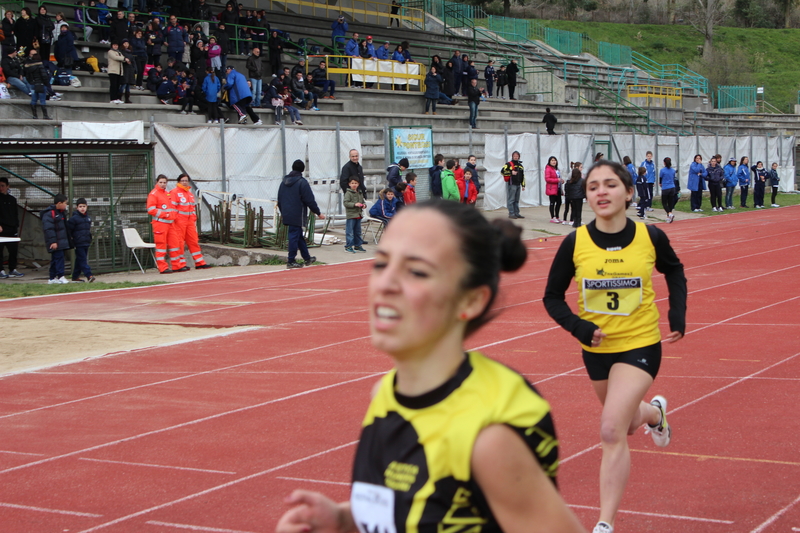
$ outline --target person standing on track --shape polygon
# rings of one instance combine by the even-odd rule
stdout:
[[[178,178],[177,186],[171,190],[169,194],[176,218],[172,230],[176,232],[176,239],[178,245],[181,268],[175,270],[173,262],[173,271],[178,272],[189,271],[184,255],[184,245],[188,247],[195,265],[195,269],[206,269],[212,266],[205,263],[199,243],[196,222],[197,218],[195,197],[191,191],[190,179],[187,173],[181,173]]]
[[[148,194],[147,203],[147,211],[150,216],[155,245],[155,255],[157,268],[161,274],[169,274],[179,270],[184,267],[188,270],[181,262],[182,250],[179,249],[180,244],[177,231],[172,231],[176,216],[176,212],[173,207],[172,202],[166,190],[168,180],[167,176],[161,174],[157,176],[155,188]],[[168,253],[171,264],[166,261]]]
[[[736,161],[735,157],[731,157],[728,163],[724,168],[724,172],[726,192],[726,201],[725,209],[734,209],[733,202],[733,197],[737,183],[736,172]]]
[[[747,199],[750,182],[750,174],[749,159],[747,156],[743,156],[740,160],[739,166],[736,170],[736,176],[740,190],[740,208],[747,208]]]
[[[488,222],[477,210],[463,203],[434,200],[406,207],[387,228],[379,244],[368,286],[372,346],[392,357],[395,367],[375,385],[354,462],[350,501],[338,503],[319,493],[296,489],[286,500],[293,507],[277,522],[276,533],[352,533],[368,531],[442,531],[446,529],[516,533],[585,531],[556,490],[558,444],[549,405],[520,374],[477,352],[464,352],[464,339],[491,320],[491,310],[498,291],[500,272],[518,271],[528,255],[520,236],[522,229],[507,220]]]
[[[665,233],[656,226],[630,221],[625,213],[633,198],[634,188],[628,171],[617,163],[601,160],[591,168],[586,179],[587,201],[597,217],[594,221],[572,233],[562,242],[551,267],[543,301],[549,315],[581,342],[584,363],[596,394],[603,405],[600,428],[602,459],[600,470],[600,517],[593,533],[613,533],[614,520],[628,480],[631,463],[627,437],[644,423],[657,446],[664,447],[670,443],[671,431],[666,419],[667,400],[658,394],[648,403],[643,401],[658,372],[661,360],[661,337],[658,311],[651,279],[653,267],[664,274],[669,292],[669,314],[670,332],[665,339],[670,344],[684,337],[687,290],[683,266],[673,250]],[[579,289],[578,315],[574,314],[564,299],[573,276]]]
[[[656,173],[655,164],[653,161],[653,153],[650,151],[646,151],[646,159],[641,163],[640,167],[645,167],[647,171],[646,178],[647,183],[646,184],[648,191],[648,202],[645,207],[645,211],[652,211],[652,203],[654,191],[654,186],[656,179]]]
[[[779,185],[780,179],[777,171],[779,163],[775,162],[771,164],[771,169],[767,172],[767,176],[769,180],[769,183],[772,188],[771,193],[771,207],[781,207],[776,202],[777,195],[779,191]]]
[[[677,200],[677,193],[679,189],[679,184],[676,175],[675,169],[671,168],[671,159],[668,157],[663,160],[664,165],[659,174],[659,182],[661,189],[661,197],[662,205],[667,216],[667,222],[671,224],[674,220],[673,210]]]

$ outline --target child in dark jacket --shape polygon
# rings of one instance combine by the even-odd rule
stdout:
[[[345,193],[343,202],[346,210],[346,238],[345,251],[350,253],[367,252],[362,246],[364,242],[362,238],[361,224],[362,216],[362,209],[366,206],[363,194],[358,189],[360,182],[357,176],[352,176],[348,184],[348,189]]]
[[[67,197],[61,193],[54,196],[53,204],[41,212],[41,217],[46,248],[51,254],[49,284],[67,284],[70,282],[64,276],[65,263],[64,259],[65,251],[72,248],[71,238],[66,223]]]
[[[372,218],[376,218],[382,220],[386,223],[395,215],[397,202],[394,191],[387,188],[380,191],[379,195],[380,199],[371,207],[369,213]]]
[[[572,226],[577,228],[581,226],[581,222],[583,202],[585,195],[582,173],[578,166],[574,166],[571,175],[570,179],[565,186],[566,193],[570,200],[572,212]]]
[[[76,203],[76,210],[67,222],[67,227],[72,237],[75,253],[75,258],[71,280],[73,282],[83,282],[80,276],[82,271],[89,282],[94,282],[96,278],[92,275],[90,267],[88,263],[88,249],[92,242],[91,225],[91,217],[88,213],[88,204],[84,198],[79,198]]]

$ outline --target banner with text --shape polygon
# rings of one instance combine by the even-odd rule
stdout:
[[[409,168],[413,169],[428,168],[433,166],[433,151],[432,130],[430,126],[409,128],[390,128],[392,162],[396,162],[403,158],[407,158],[409,162]]]

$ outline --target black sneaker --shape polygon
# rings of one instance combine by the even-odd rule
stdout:
[[[295,261],[291,261],[293,262],[287,262],[287,268],[290,269],[302,268],[304,265],[303,263],[299,263]]]
[[[520,219],[524,219],[525,217],[520,214],[518,214],[517,213],[516,218]]]
[[[174,271],[175,272],[183,272],[190,271],[190,268],[187,266],[185,266],[179,269]]]
[[[174,271],[170,269],[167,269],[163,271],[160,271],[160,274],[172,274]]]
[[[309,259],[304,261],[304,264],[307,266],[314,265],[312,264],[316,261],[316,257],[315,256],[311,256]]]
[[[212,268],[212,265],[205,264],[203,265],[197,265],[196,264],[195,269],[207,269]]]

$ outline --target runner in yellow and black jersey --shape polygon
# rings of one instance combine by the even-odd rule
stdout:
[[[336,503],[317,492],[295,491],[288,500],[294,507],[279,520],[276,533],[536,533],[575,533],[585,531],[561,498],[555,486],[559,449],[548,404],[520,375],[478,353],[464,354],[464,339],[490,320],[490,311],[498,290],[500,271],[515,271],[523,265],[528,251],[520,239],[521,229],[506,219],[489,223],[479,212],[464,204],[437,200],[403,208],[381,239],[369,285],[369,311],[373,346],[391,356],[396,367],[379,383],[366,416],[355,461],[350,502]]]

